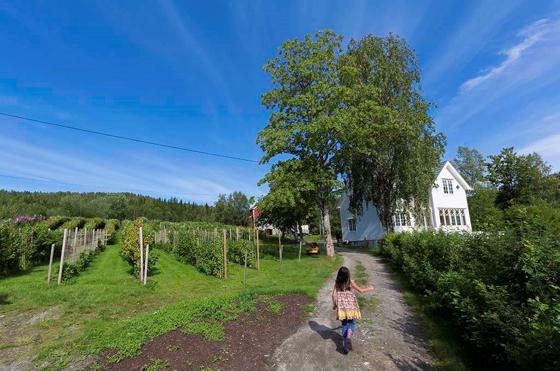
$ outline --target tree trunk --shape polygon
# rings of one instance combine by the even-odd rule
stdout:
[[[324,235],[326,243],[326,248],[327,256],[332,257],[333,257],[335,253],[334,250],[334,246],[332,237],[331,232],[330,215],[330,211],[327,206],[323,206],[322,209],[323,217],[324,231]]]

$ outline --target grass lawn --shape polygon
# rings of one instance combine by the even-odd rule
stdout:
[[[242,289],[243,267],[230,263],[228,267],[229,278],[225,281],[204,275],[191,266],[178,262],[172,255],[160,250],[155,250],[159,257],[157,273],[149,278],[147,286],[142,286],[129,272],[129,266],[119,255],[119,245],[109,246],[95,258],[91,266],[78,276],[60,286],[46,284],[47,266],[39,266],[24,274],[0,280],[0,320],[8,325],[0,327],[0,359],[15,361],[35,360],[27,366],[59,368],[70,363],[76,363],[88,356],[112,347],[115,359],[134,354],[150,338],[199,319],[221,320],[251,309],[255,301],[255,295],[242,295],[248,292],[261,295],[284,293],[303,293],[314,297],[325,280],[338,266],[339,261],[323,257],[310,257],[303,255],[300,262],[297,258],[298,245],[285,245],[282,264],[274,257],[276,246],[264,243],[261,270],[247,269],[247,290]],[[230,305],[235,298],[236,306]]]

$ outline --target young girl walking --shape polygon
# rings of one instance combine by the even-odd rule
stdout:
[[[337,320],[341,320],[341,325],[343,340],[343,351],[346,355],[350,349],[352,351],[352,335],[355,331],[355,320],[362,318],[356,297],[352,289],[356,290],[360,293],[365,293],[374,289],[373,285],[363,288],[359,287],[351,278],[349,269],[344,266],[339,269],[332,293],[333,309],[337,310]]]

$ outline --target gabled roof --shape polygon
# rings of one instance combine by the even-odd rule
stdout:
[[[447,169],[453,176],[462,187],[467,191],[472,191],[473,189],[464,179],[456,169],[455,169],[450,161],[444,161],[437,172],[436,179],[437,179],[443,170],[443,169],[447,168]]]

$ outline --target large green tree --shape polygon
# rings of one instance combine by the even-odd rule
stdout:
[[[215,204],[216,220],[222,223],[243,226],[247,226],[249,223],[250,202],[247,196],[241,192],[237,191],[227,195],[223,194],[219,195],[218,199]]]
[[[257,141],[264,153],[261,163],[266,163],[279,156],[285,156],[298,161],[298,176],[311,178],[313,187],[313,199],[322,212],[327,255],[334,256],[334,248],[331,232],[330,212],[328,206],[333,196],[333,191],[337,183],[337,177],[335,157],[338,149],[338,137],[342,124],[337,113],[341,107],[340,86],[338,79],[338,61],[341,50],[341,37],[330,31],[320,31],[313,37],[308,35],[302,40],[291,40],[284,43],[279,50],[279,55],[268,62],[263,69],[271,75],[274,87],[262,96],[262,104],[272,112],[266,126],[259,134]]]
[[[496,199],[496,205],[504,210],[514,204],[529,204],[538,199],[545,199],[550,192],[552,177],[550,177],[551,167],[536,153],[525,155],[517,154],[512,147],[505,148],[497,155],[493,155],[489,156],[488,171],[488,179],[491,183],[498,191]]]
[[[402,39],[396,36],[378,37],[369,35],[360,40],[353,40],[349,43],[348,50],[340,60],[340,80],[344,88],[343,101],[344,110],[340,112],[341,119],[345,124],[341,138],[340,171],[344,174],[350,195],[352,209],[359,214],[367,202],[377,208],[382,224],[390,231],[393,227],[393,216],[397,208],[412,209],[419,213],[427,202],[428,191],[433,185],[435,170],[439,165],[445,146],[445,138],[441,133],[437,133],[430,112],[431,104],[424,99],[420,90],[420,71],[415,54]]]
[[[485,180],[486,164],[484,156],[476,149],[463,146],[459,146],[456,157],[453,161],[454,165],[461,175],[472,187],[476,188],[483,184]]]
[[[261,213],[260,221],[278,227],[284,232],[289,231],[299,235],[300,239],[303,237],[301,227],[304,224],[313,216],[316,206],[313,195],[315,188],[311,177],[303,177],[300,175],[306,171],[301,168],[302,164],[298,160],[292,159],[275,164],[270,171],[260,183],[268,183],[269,189],[269,193],[259,200],[258,207]]]

